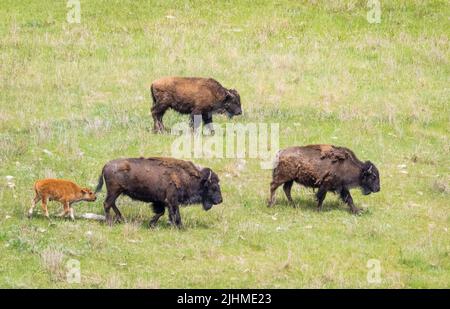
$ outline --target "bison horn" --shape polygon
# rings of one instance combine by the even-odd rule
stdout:
[[[368,173],[372,173],[372,169],[373,165],[370,165],[370,166],[367,171]]]
[[[211,181],[212,171],[210,171],[209,174],[207,181],[210,182]]]

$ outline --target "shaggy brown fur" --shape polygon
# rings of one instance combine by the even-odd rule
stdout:
[[[211,78],[183,77],[164,77],[153,82],[151,86],[151,91],[153,103],[151,110],[154,123],[154,131],[159,133],[165,130],[162,120],[165,112],[170,108],[184,114],[191,114],[191,125],[194,125],[194,115],[202,116],[202,120],[205,125],[212,123],[212,113],[226,113],[231,117],[242,113],[239,93],[233,89],[226,89],[218,82]]]
[[[220,204],[222,200],[218,177],[211,169],[197,167],[191,162],[170,158],[153,158],[131,158],[114,160],[107,163],[102,170],[96,192],[100,191],[105,180],[107,190],[107,194],[104,204],[107,223],[112,224],[112,220],[110,216],[110,207],[116,214],[115,220],[122,221],[122,216],[115,203],[116,199],[123,194],[140,201],[152,203],[155,215],[150,222],[150,226],[154,226],[168,207],[170,223],[178,227],[182,226],[179,206],[184,205],[202,203],[205,210],[209,210],[213,205]]]
[[[306,187],[317,188],[318,209],[322,209],[322,204],[327,192],[335,192],[339,193],[343,201],[349,205],[353,213],[357,213],[361,211],[354,206],[349,190],[354,187],[361,187],[364,194],[368,194],[380,191],[379,177],[379,173],[376,167],[370,161],[362,162],[358,159],[352,151],[343,147],[338,147],[331,145],[309,145],[302,147],[291,147],[279,152],[278,157],[278,161],[273,171],[273,179],[271,183],[269,206],[273,206],[275,199],[275,191],[281,184],[289,201],[292,203],[291,190],[294,181]]]

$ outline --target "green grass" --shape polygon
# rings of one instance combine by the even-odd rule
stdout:
[[[450,190],[449,89],[449,61],[450,7],[447,1],[382,1],[382,24],[369,24],[366,19],[366,1],[81,1],[81,24],[66,23],[66,1],[25,1],[3,0],[0,5],[0,218],[0,287],[242,287],[273,288],[329,287],[449,288],[450,280],[449,194]],[[179,231],[168,226],[166,216],[153,231],[146,227],[152,212],[147,205],[121,197],[118,204],[129,223],[109,227],[94,221],[45,220],[39,210],[31,221],[25,215],[31,201],[33,181],[43,177],[71,178],[81,185],[94,186],[103,165],[110,159],[121,157],[169,155],[174,136],[152,134],[148,87],[153,79],[168,75],[210,76],[240,91],[245,114],[232,121],[280,123],[280,147],[313,143],[331,143],[352,148],[362,160],[370,159],[380,169],[382,191],[366,197],[356,190],[352,193],[357,205],[368,210],[361,216],[352,216],[332,193],[326,198],[323,213],[315,212],[313,192],[294,186],[293,195],[298,207],[292,209],[279,189],[275,208],[266,208],[271,171],[259,169],[258,160],[246,159],[245,169],[235,174],[236,159],[198,159],[197,163],[213,168],[221,179],[224,203],[205,213],[199,206],[181,209],[185,229]],[[65,262],[73,257],[81,262],[81,284],[68,284],[65,279]],[[382,284],[367,283],[367,260],[380,260]],[[75,213],[92,212],[101,214],[104,191],[96,202],[76,205]],[[187,118],[169,111],[164,120],[168,127]],[[15,189],[8,188],[5,176],[14,175]],[[55,215],[62,206],[51,202],[49,210]],[[227,119],[216,115],[215,122],[224,124]]]

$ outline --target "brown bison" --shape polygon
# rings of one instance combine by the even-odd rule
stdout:
[[[64,210],[59,216],[63,217],[70,213],[70,219],[74,220],[74,212],[72,206],[75,203],[81,201],[95,201],[97,196],[88,188],[81,188],[71,181],[59,179],[44,179],[36,181],[34,186],[35,196],[32,201],[32,205],[28,213],[29,218],[31,218],[35,207],[38,201],[41,200],[44,213],[47,218],[49,217],[47,206],[48,200],[52,201],[54,200],[63,204]]]
[[[106,183],[107,193],[104,205],[106,220],[111,226],[110,208],[113,208],[116,215],[115,220],[122,221],[122,215],[114,202],[122,193],[136,200],[152,203],[154,216],[149,223],[151,227],[155,226],[158,220],[165,212],[165,208],[168,207],[170,223],[180,228],[182,224],[179,209],[179,205],[202,203],[204,210],[208,210],[214,205],[222,203],[222,199],[218,176],[211,169],[198,167],[191,162],[170,158],[162,158],[153,157],[149,158],[137,158],[119,159],[108,162],[104,167],[100,176],[96,192],[100,191],[103,185],[103,179]]]
[[[361,210],[354,205],[349,189],[356,187],[360,187],[364,195],[380,191],[379,171],[371,161],[361,162],[350,149],[342,147],[338,147],[331,145],[309,145],[302,147],[290,147],[279,152],[276,165],[273,171],[273,179],[271,183],[270,194],[269,207],[274,204],[275,191],[281,184],[288,199],[292,204],[291,189],[294,181],[306,187],[318,188],[317,196],[318,204],[318,210],[322,210],[322,204],[328,191],[339,193],[342,200],[349,205],[352,213],[360,213]]]
[[[184,114],[190,114],[191,118],[190,125],[196,128],[200,125],[194,122],[194,115],[201,116],[204,125],[212,126],[212,113],[225,113],[230,117],[242,114],[240,96],[236,90],[224,88],[220,83],[211,78],[181,77],[164,77],[153,82],[151,86],[151,93],[153,101],[153,105],[151,111],[154,122],[154,132],[161,132],[165,130],[162,120],[164,113],[170,108]]]

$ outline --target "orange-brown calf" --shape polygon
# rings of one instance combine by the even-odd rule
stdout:
[[[70,213],[70,218],[74,221],[74,212],[72,206],[73,203],[81,201],[96,201],[96,195],[89,188],[82,188],[70,181],[59,179],[44,179],[36,181],[34,186],[35,196],[32,201],[32,205],[27,215],[31,218],[35,207],[38,201],[41,200],[44,213],[47,218],[49,217],[47,206],[47,201],[58,201],[64,205],[64,211],[58,216],[63,217]]]

